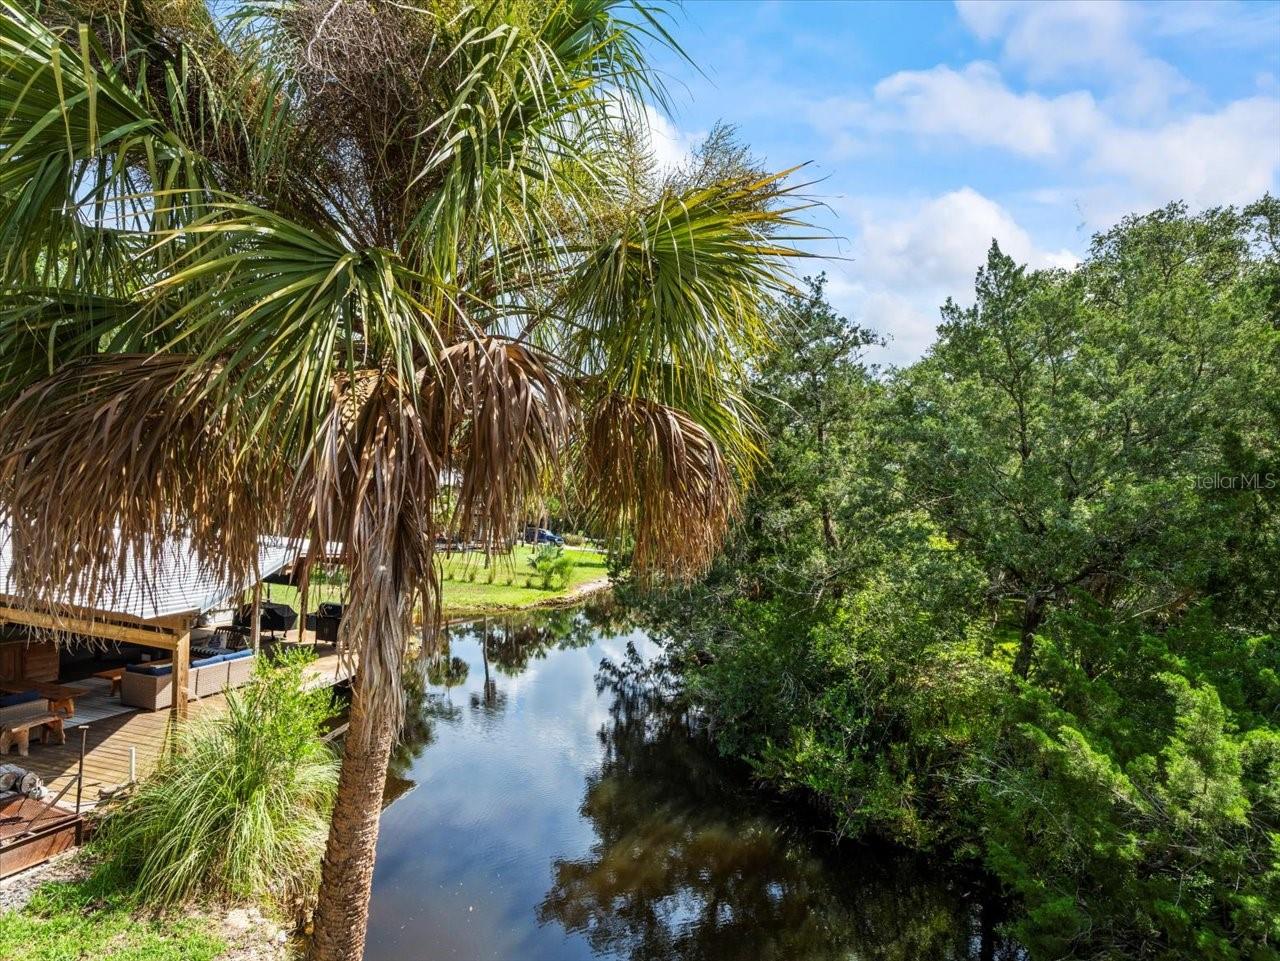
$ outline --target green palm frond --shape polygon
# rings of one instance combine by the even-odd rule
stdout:
[[[274,431],[273,442],[295,442],[284,449],[297,451],[329,406],[332,378],[364,366],[391,366],[404,384],[418,383],[421,366],[431,365],[443,345],[427,312],[412,292],[423,288],[422,278],[408,273],[391,252],[375,249],[351,250],[337,237],[301,226],[267,210],[246,205],[217,204],[207,217],[163,238],[183,249],[170,272],[140,292],[145,304],[131,324],[117,332],[112,347],[132,350],[140,340],[161,339],[165,350],[191,351],[203,367],[217,363],[221,371],[209,387],[235,399],[254,398],[254,410],[275,412],[258,427]]]
[[[785,260],[797,255],[795,244],[804,237],[780,237],[777,232],[801,225],[799,214],[809,205],[794,200],[793,188],[781,185],[786,172],[759,180],[735,180],[698,187],[683,195],[667,193],[649,206],[622,212],[617,225],[581,251],[583,258],[565,281],[563,301],[571,332],[563,349],[576,365],[604,378],[612,388],[633,396],[694,398],[706,386],[733,379],[769,339],[765,307],[772,298],[791,289]]]

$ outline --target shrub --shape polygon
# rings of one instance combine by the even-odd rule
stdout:
[[[541,587],[548,590],[554,587],[564,587],[568,582],[575,564],[559,545],[545,545],[534,550],[529,559],[529,564],[534,570],[539,578]]]
[[[322,725],[331,715],[329,690],[305,691],[302,671],[308,657],[294,655],[261,665],[249,686],[228,693],[225,713],[192,721],[178,730],[173,749],[163,756],[156,771],[109,813],[93,845],[104,858],[103,872],[136,897],[154,906],[174,905],[204,895],[293,903],[316,884],[338,772],[338,760],[320,737]]]
[[[567,546],[575,547],[579,547],[583,545],[586,539],[580,534],[571,533],[567,533],[562,536],[564,541]]]

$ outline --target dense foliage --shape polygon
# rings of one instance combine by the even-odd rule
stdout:
[[[104,871],[150,905],[169,905],[200,897],[263,900],[289,905],[315,888],[327,831],[327,821],[337,784],[338,763],[335,753],[320,738],[323,724],[332,716],[329,689],[305,689],[302,657],[287,657],[280,664],[260,666],[254,680],[244,688],[228,692],[226,712],[193,721],[177,729],[175,748],[164,756],[157,770],[110,813],[94,844],[104,858]]]
[[[983,863],[1004,885],[1017,909],[1010,929],[1035,958],[1264,959],[1280,953],[1280,350],[1280,202],[1268,197],[1249,207],[1190,214],[1181,204],[1129,219],[1095,238],[1083,262],[1073,270],[1028,271],[992,247],[969,307],[946,303],[937,343],[919,363],[883,374],[860,359],[873,335],[837,317],[824,300],[821,280],[780,308],[781,343],[756,374],[771,455],[729,548],[698,586],[633,600],[669,633],[690,694],[711,719],[723,751],[746,759],[763,780],[817,798],[844,834],[876,834]]]

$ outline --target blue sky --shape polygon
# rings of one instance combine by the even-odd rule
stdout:
[[[891,345],[875,359],[900,363],[920,356],[933,338],[938,306],[948,294],[968,301],[974,272],[994,235],[1013,256],[1037,266],[1073,263],[1087,248],[1090,235],[1125,215],[1182,198],[1194,207],[1247,202],[1268,190],[1280,193],[1280,3],[1113,3],[1100,0],[1043,3],[961,2],[873,3],[689,0],[675,14],[672,32],[702,72],[666,52],[657,56],[674,104],[671,117],[651,112],[655,150],[663,162],[675,162],[718,120],[729,121],[771,168],[807,162],[818,183],[810,189],[828,205],[817,217],[833,238],[817,248],[841,258],[813,264],[830,275],[829,295],[845,314],[891,337]]]

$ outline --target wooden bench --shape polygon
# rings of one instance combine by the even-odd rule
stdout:
[[[0,682],[0,690],[9,693],[20,693],[30,690],[34,690],[47,700],[50,712],[59,713],[68,719],[74,715],[74,699],[88,693],[84,688],[67,687],[53,683],[30,680],[21,680],[14,682]]]
[[[30,733],[32,728],[39,728],[40,744],[48,743],[48,738],[51,733],[56,737],[58,744],[65,744],[66,740],[62,715],[55,713],[49,713],[11,722],[0,730],[0,756],[7,755],[12,745],[17,744],[19,755],[24,757],[28,755]]]

